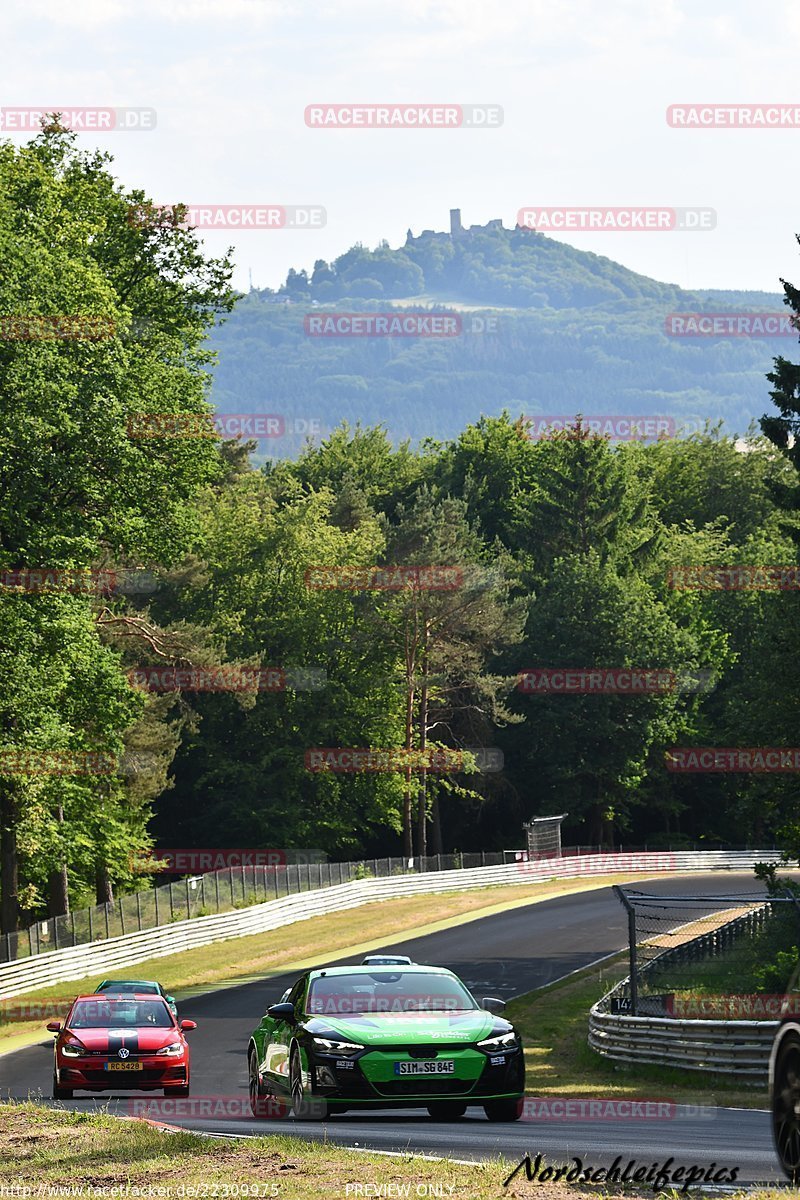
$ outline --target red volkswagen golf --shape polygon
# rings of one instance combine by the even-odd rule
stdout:
[[[190,1091],[190,1055],[185,1033],[196,1028],[196,1023],[188,1019],[177,1022],[163,998],[134,993],[130,996],[93,994],[75,998],[63,1024],[57,1021],[48,1022],[47,1030],[55,1032],[53,1094],[54,1099],[71,1099],[75,1090],[153,1090],[163,1088],[165,1096],[188,1096]]]

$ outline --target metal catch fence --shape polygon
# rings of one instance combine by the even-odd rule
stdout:
[[[321,862],[233,867],[188,877],[152,888],[120,896],[114,903],[75,910],[66,915],[39,921],[18,932],[0,935],[0,963],[16,961],[50,951],[92,943],[197,917],[225,913],[287,896],[367,878],[386,878],[395,875],[502,865],[512,851],[435,855],[414,859],[412,865],[404,858],[371,859],[358,862]]]
[[[748,892],[711,896],[657,896],[632,888],[614,887],[628,915],[629,977],[608,997],[610,1013],[692,1019],[767,1019],[778,1016],[796,982],[800,940],[800,903],[792,895],[766,898],[763,893]]]

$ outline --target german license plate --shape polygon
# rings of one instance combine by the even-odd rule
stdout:
[[[455,1060],[416,1060],[408,1061],[394,1062],[394,1074],[399,1075],[424,1076],[453,1074],[455,1069]]]
[[[121,1062],[106,1062],[105,1067],[106,1071],[138,1071],[142,1070],[142,1064],[139,1062]]]

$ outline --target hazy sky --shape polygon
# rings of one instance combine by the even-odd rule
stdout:
[[[666,125],[667,105],[683,102],[800,102],[800,6],[787,0],[752,5],[741,0],[409,0],[399,4],[362,0],[290,4],[277,0],[22,0],[0,16],[3,50],[2,106],[152,106],[158,115],[154,132],[81,134],[81,143],[113,152],[116,172],[126,185],[143,187],[158,203],[322,205],[328,213],[323,229],[209,232],[205,243],[213,252],[234,244],[238,285],[277,286],[288,269],[335,257],[355,242],[402,244],[408,227],[446,229],[450,207],[460,207],[466,225],[500,217],[510,227],[522,206],[577,205],[703,206],[717,210],[717,228],[707,232],[575,232],[564,239],[659,279],[689,286],[778,290],[780,275],[798,280],[800,129],[679,130]],[[311,103],[431,102],[503,105],[504,123],[495,129],[313,129],[304,125],[304,108]]]

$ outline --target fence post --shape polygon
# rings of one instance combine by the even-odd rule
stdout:
[[[216,904],[216,911],[218,915],[220,908],[219,881],[219,872],[215,870],[214,875],[215,882]]]
[[[75,910],[72,908],[71,915],[72,939],[73,946],[77,945]]]
[[[157,928],[160,925],[159,908],[159,887],[155,885],[154,889],[155,905],[155,922]]]
[[[186,888],[186,901],[187,919],[191,919],[191,911],[190,888],[189,878],[187,877],[185,882]]]
[[[136,892],[137,908],[137,915],[138,929],[141,933],[142,929],[142,923],[141,900],[141,895],[139,891]]]
[[[57,916],[53,920],[54,942],[54,948],[59,950]],[[10,934],[7,934],[9,951],[9,962],[10,960]]]
[[[636,938],[636,915],[635,908],[630,902],[621,887],[615,885],[613,889],[628,915],[629,959],[630,985],[631,1015],[636,1016],[638,1011],[638,990],[637,967]]]
[[[105,916],[105,920],[106,940],[110,939],[109,912],[110,904],[107,902],[104,907]]]
[[[31,924],[28,928],[29,942],[29,953],[32,958],[34,956],[33,941],[33,928],[34,928]]]
[[[121,895],[119,901],[120,912],[120,916],[121,930],[123,935],[125,935],[124,911],[123,908],[123,898]]]

